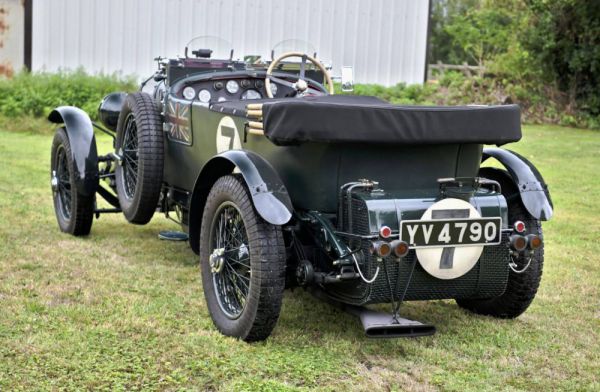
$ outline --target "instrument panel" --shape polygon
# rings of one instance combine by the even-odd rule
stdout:
[[[250,100],[267,98],[266,89],[264,79],[260,78],[237,78],[213,80],[203,81],[189,84],[184,86],[181,91],[175,93],[181,98],[206,104],[218,102],[234,100]],[[271,91],[274,97],[281,97],[293,90],[288,87],[280,85],[271,81]]]

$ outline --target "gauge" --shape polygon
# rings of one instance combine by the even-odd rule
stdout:
[[[226,101],[226,98],[224,97],[219,97],[218,100],[218,102],[222,102]]]
[[[239,90],[239,85],[237,81],[233,80],[229,80],[226,84],[226,90],[231,94],[236,94]]]
[[[277,84],[271,81],[270,86],[271,93],[274,97],[277,94],[278,88]]]
[[[215,90],[221,90],[224,86],[223,82],[222,81],[218,81],[214,83],[214,86],[213,84]]]
[[[202,89],[198,94],[198,99],[199,97],[200,102],[204,103],[208,103],[210,101],[211,97],[211,95],[210,91],[206,89]]]
[[[245,79],[240,82],[242,83],[240,83],[243,88],[247,88],[250,87],[251,83],[250,80],[247,80]]]
[[[189,100],[193,100],[196,94],[194,88],[188,86],[184,88],[182,93],[184,97],[185,98]]]
[[[260,89],[264,86],[264,82],[261,80],[256,80],[255,85],[256,88],[259,89]]]
[[[261,99],[262,97],[262,95],[256,90],[252,89],[248,89],[242,94],[241,98],[242,100],[246,100]]]

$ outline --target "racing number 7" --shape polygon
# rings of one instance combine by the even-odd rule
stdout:
[[[223,137],[228,138],[229,138],[229,143],[228,150],[229,150],[233,149],[234,145],[235,131],[232,127],[225,126],[221,126],[221,133]]]

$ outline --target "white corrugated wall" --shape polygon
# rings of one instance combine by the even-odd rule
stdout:
[[[134,74],[140,77],[150,75],[155,69],[154,57],[182,55],[185,43],[192,37],[202,35],[215,35],[233,43],[236,58],[247,54],[260,54],[269,59],[272,45],[284,39],[300,39],[310,42],[317,49],[318,57],[333,66],[333,75],[339,75],[341,65],[354,65],[355,82],[391,85],[399,82],[420,83],[424,80],[429,0],[152,0],[33,0],[32,70],[74,69],[80,66],[91,72]]]

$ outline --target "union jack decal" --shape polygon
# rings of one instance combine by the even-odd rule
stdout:
[[[168,103],[166,116],[167,122],[167,129],[170,139],[182,142],[187,144],[191,144],[191,137],[189,115],[189,104],[183,104],[178,101],[169,100]]]

